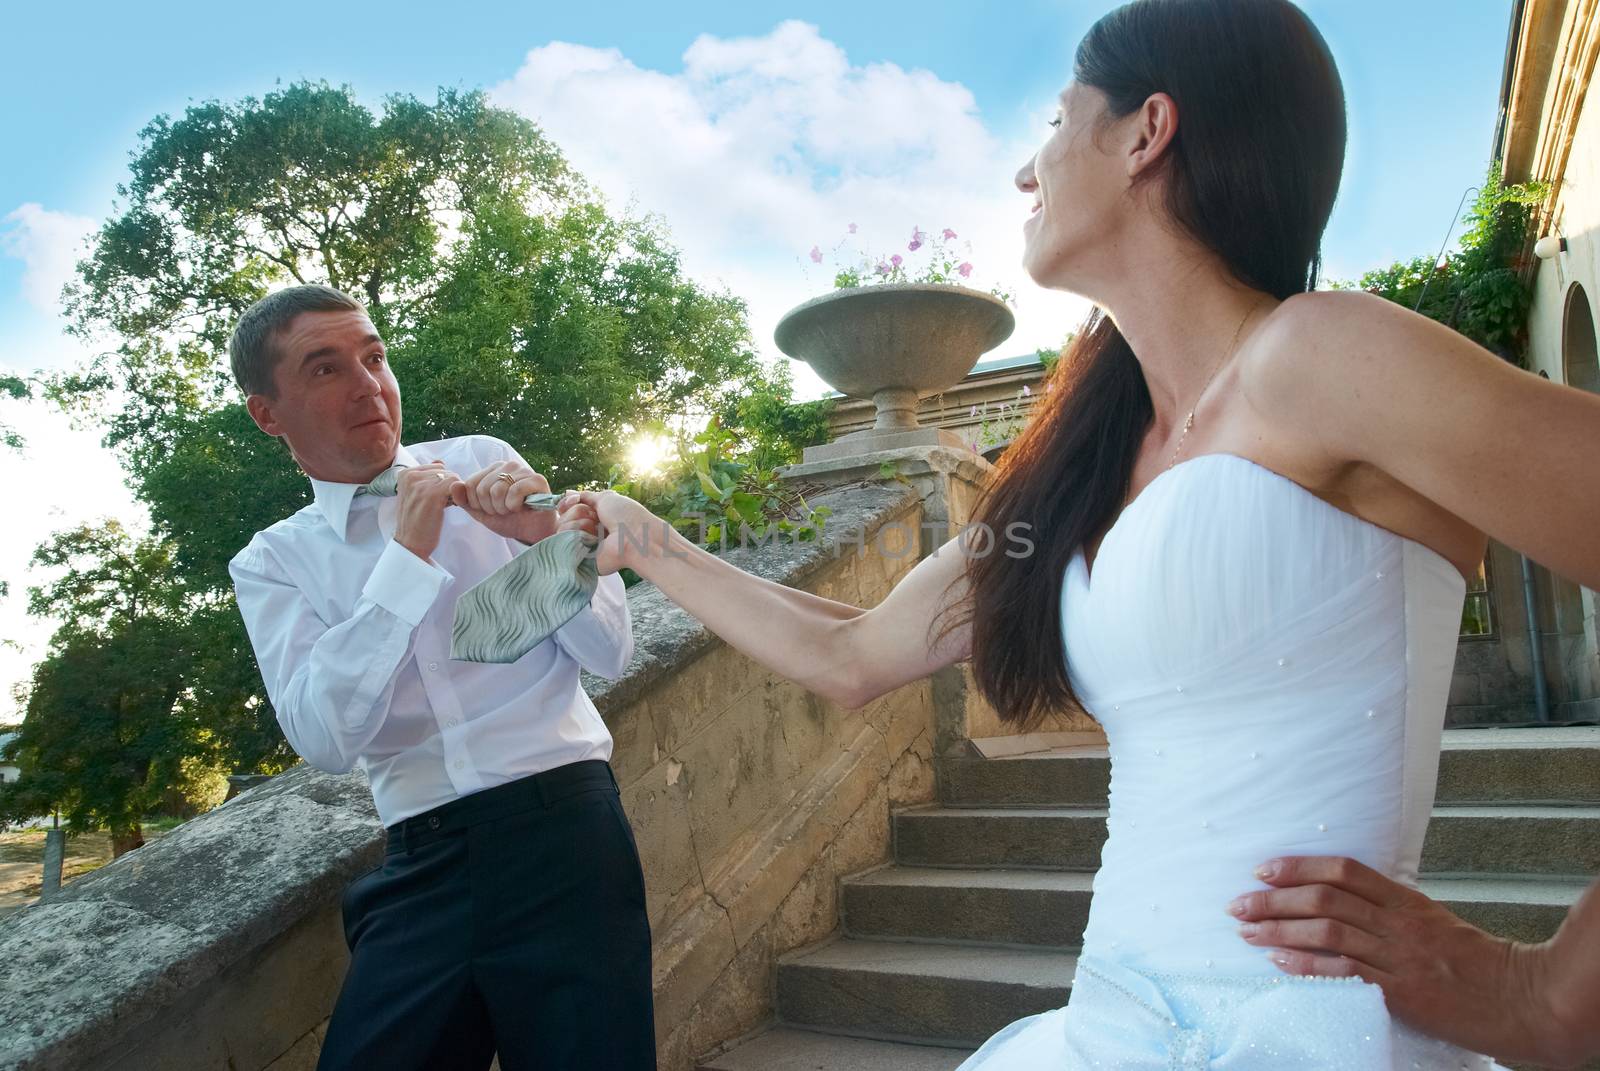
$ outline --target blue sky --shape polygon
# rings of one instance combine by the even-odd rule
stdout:
[[[477,87],[536,120],[614,203],[659,214],[683,249],[686,271],[748,298],[756,343],[775,360],[771,330],[781,312],[827,287],[803,255],[814,242],[827,247],[855,221],[870,252],[892,248],[916,227],[958,230],[984,282],[1017,289],[1018,332],[991,356],[1007,356],[1058,342],[1083,314],[1079,299],[1037,291],[1019,272],[1020,229],[1029,204],[1009,180],[1041,140],[1079,38],[1111,3],[1026,0],[1005,5],[814,0],[803,5],[709,2],[313,4],[289,0],[266,5],[96,3],[12,5],[4,18],[10,47],[0,71],[0,135],[8,149],[0,177],[0,366],[13,371],[72,365],[84,352],[62,336],[53,298],[72,267],[74,240],[107,217],[139,130],[160,112],[177,117],[190,102],[258,96],[301,77],[348,84],[374,108],[386,93],[409,92],[431,101],[438,86]],[[1350,130],[1345,176],[1325,240],[1325,273],[1339,278],[1437,249],[1463,191],[1478,182],[1490,157],[1510,0],[1304,0],[1302,5],[1330,43],[1345,84]],[[92,430],[71,430],[60,416],[0,401],[0,421],[20,427],[31,443],[16,489],[32,506],[0,532],[0,574],[14,589],[1,606],[0,670],[0,722],[9,714],[5,694],[36,656],[49,627],[21,615],[28,554],[51,532],[108,513],[138,528],[142,515]],[[796,365],[797,394],[814,398],[828,389]]]
[[[672,72],[686,48],[702,33],[731,37],[761,35],[788,17],[812,23],[855,62],[889,61],[908,69],[925,68],[970,90],[988,125],[1005,134],[1017,129],[1065,80],[1075,42],[1108,4],[1028,0],[996,9],[988,5],[810,0],[804,5],[693,2],[638,3],[615,0],[603,5],[561,3],[335,5],[283,2],[265,6],[159,2],[152,5],[19,4],[6,17],[14,47],[0,71],[0,109],[9,159],[0,174],[0,214],[26,202],[96,218],[104,217],[138,130],[156,113],[177,114],[191,100],[259,95],[281,80],[309,77],[349,83],[368,100],[399,90],[430,98],[438,85],[487,86],[510,76],[530,48],[554,40],[619,50],[639,67]],[[1329,40],[1345,82],[1352,134],[1345,181],[1326,244],[1329,262],[1356,270],[1437,247],[1461,191],[1475,182],[1488,158],[1509,11],[1506,0],[1322,0],[1302,4]],[[22,262],[0,258],[0,323],[16,314]]]

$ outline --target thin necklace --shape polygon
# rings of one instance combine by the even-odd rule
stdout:
[[[1179,442],[1167,467],[1169,471],[1175,464],[1194,421],[1194,414],[1217,370],[1232,355],[1245,322],[1255,309],[1255,305],[1248,309],[1238,325],[1227,353],[1214,366],[1195,402],[1195,407],[1190,410],[1183,427]]]

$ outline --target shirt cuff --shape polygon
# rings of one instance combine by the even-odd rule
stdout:
[[[424,561],[404,546],[391,539],[379,558],[363,589],[364,596],[414,627],[420,623],[441,589],[454,576],[436,564]]]

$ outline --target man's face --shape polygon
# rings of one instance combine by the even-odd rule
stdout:
[[[302,312],[273,340],[279,358],[273,372],[278,398],[250,394],[246,407],[265,433],[285,438],[303,470],[311,477],[334,482],[359,483],[373,479],[392,462],[400,442],[401,402],[399,386],[389,366],[385,346],[363,311]]]

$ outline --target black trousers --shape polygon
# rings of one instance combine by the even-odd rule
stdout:
[[[608,763],[586,760],[462,797],[390,827],[385,861],[347,886],[342,915],[351,960],[322,1048],[317,1071],[485,1070],[497,1052],[502,1071],[654,1071],[655,1063],[650,934],[637,848]]]

